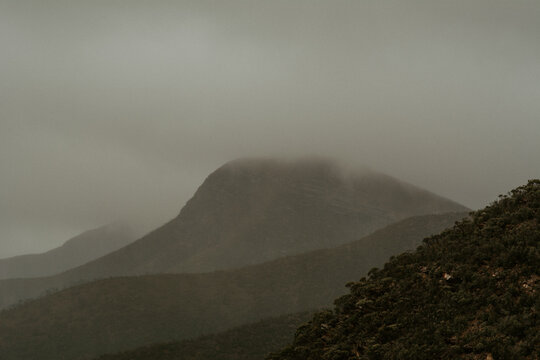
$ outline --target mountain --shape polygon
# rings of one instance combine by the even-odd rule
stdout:
[[[528,184],[518,188],[449,230],[425,240],[423,245],[412,253],[406,253],[394,258],[379,270],[370,272],[369,277],[348,285],[351,292],[335,301],[335,310],[318,313],[309,323],[298,330],[293,344],[279,353],[268,358],[272,360],[346,359],[539,359],[540,349],[540,180],[531,180]]]
[[[59,247],[44,253],[18,256],[4,259],[0,259],[0,279],[18,278],[41,277],[56,274],[78,266],[100,257],[127,245],[135,239],[130,229],[125,225],[119,223],[115,223],[102,227],[87,231],[69,240]]]
[[[344,293],[343,284],[365,275],[372,267],[381,265],[392,255],[415,248],[425,236],[437,233],[467,214],[453,213],[415,217],[400,221],[352,243],[333,248],[313,251],[239,269],[199,274],[167,274],[103,279],[75,286],[26,303],[0,313],[0,358],[4,360],[46,359],[82,359],[106,353],[121,351],[152,343],[186,339],[221,331],[273,316],[319,308],[330,304],[332,299]]]
[[[280,257],[350,242],[379,228],[410,216],[439,213],[467,211],[463,206],[385,175],[371,172],[346,172],[338,165],[328,160],[314,159],[295,161],[285,161],[261,159],[231,161],[210,174],[194,195],[186,204],[177,217],[160,228],[121,250],[93,262],[77,272],[95,277],[173,272],[204,272],[260,263]]]
[[[297,327],[309,320],[313,314],[309,312],[301,312],[262,320],[256,323],[245,325],[220,333],[205,336],[195,339],[153,345],[121,353],[104,355],[95,360],[199,360],[252,360],[263,359],[266,355],[287,345],[294,334]]]
[[[159,273],[194,273],[241,267],[312,250],[331,247],[350,242],[396,221],[415,215],[463,211],[468,210],[461,205],[388,176],[369,171],[347,171],[332,161],[317,159],[286,161],[263,159],[236,160],[226,164],[211,174],[173,220],[122,249],[54,277],[38,279],[0,281],[0,308],[21,300],[38,296],[52,288],[62,288],[78,282],[114,276],[126,276]]]

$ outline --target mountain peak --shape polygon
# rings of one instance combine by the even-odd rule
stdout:
[[[296,158],[281,158],[265,157],[241,158],[230,161],[221,166],[211,175],[216,174],[222,175],[238,173],[249,174],[259,174],[270,173],[275,176],[281,174],[293,173],[298,175],[329,176],[338,177],[344,179],[348,177],[371,173],[374,172],[366,167],[351,167],[336,159],[330,157],[316,156],[307,156]]]
[[[167,256],[176,256],[163,262],[176,263],[167,271],[197,272],[228,268],[257,263],[322,247],[331,247],[352,241],[390,223],[415,215],[465,211],[469,209],[454,202],[389,176],[363,168],[356,169],[347,167],[332,159],[320,157],[307,157],[293,160],[270,158],[244,158],[228,162],[209,175],[170,226],[176,237]]]
[[[316,249],[329,248],[349,243],[390,224],[411,216],[465,211],[469,210],[454,202],[394,178],[371,171],[356,171],[340,166],[337,162],[322,158],[307,158],[296,160],[266,159],[242,159],[229,162],[210,174],[174,219],[129,245],[103,257],[67,272],[49,281],[59,288],[75,282],[105,277],[159,273],[194,273],[228,269],[261,263],[285,256],[298,254]],[[22,296],[13,293],[11,299],[19,299],[24,296],[35,296],[34,287],[21,290]],[[47,282],[40,282],[41,289],[46,289]]]

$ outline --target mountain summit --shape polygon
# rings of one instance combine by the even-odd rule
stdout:
[[[365,171],[360,172],[346,171],[334,162],[322,159],[311,159],[295,161],[284,161],[268,159],[244,159],[229,162],[210,174],[174,220],[130,245],[85,267],[94,273],[94,277],[169,272],[203,272],[254,264],[297,253],[348,243],[391,223],[415,215],[466,211],[466,207],[383,174]]]
[[[210,174],[177,216],[166,224],[127,246],[77,268],[49,278],[0,282],[0,307],[12,304],[18,300],[37,296],[51,288],[61,288],[80,281],[106,277],[158,273],[185,273],[206,272],[255,264],[316,249],[332,247],[353,241],[378,229],[410,216],[451,212],[460,212],[468,210],[459,204],[388,176],[370,171],[349,171],[329,160],[315,159],[288,161],[265,159],[249,159],[229,162]]]

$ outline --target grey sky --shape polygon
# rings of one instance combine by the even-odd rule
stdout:
[[[293,1],[289,0],[245,1],[148,1],[0,0],[0,257],[52,248],[82,231],[119,219],[129,219],[148,229],[174,217],[207,174],[226,161],[237,157],[319,154],[369,166],[451,198],[475,209],[484,205],[500,194],[540,174],[540,1],[455,0],[397,1]]]

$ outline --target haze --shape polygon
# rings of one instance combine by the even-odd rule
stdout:
[[[53,248],[82,231],[118,220],[128,220],[144,232],[174,217],[208,174],[225,162],[238,157],[320,155],[334,157],[352,165],[366,165],[477,209],[504,192],[540,175],[540,1],[334,1],[288,1],[45,1],[2,0],[0,6],[0,258]]]

